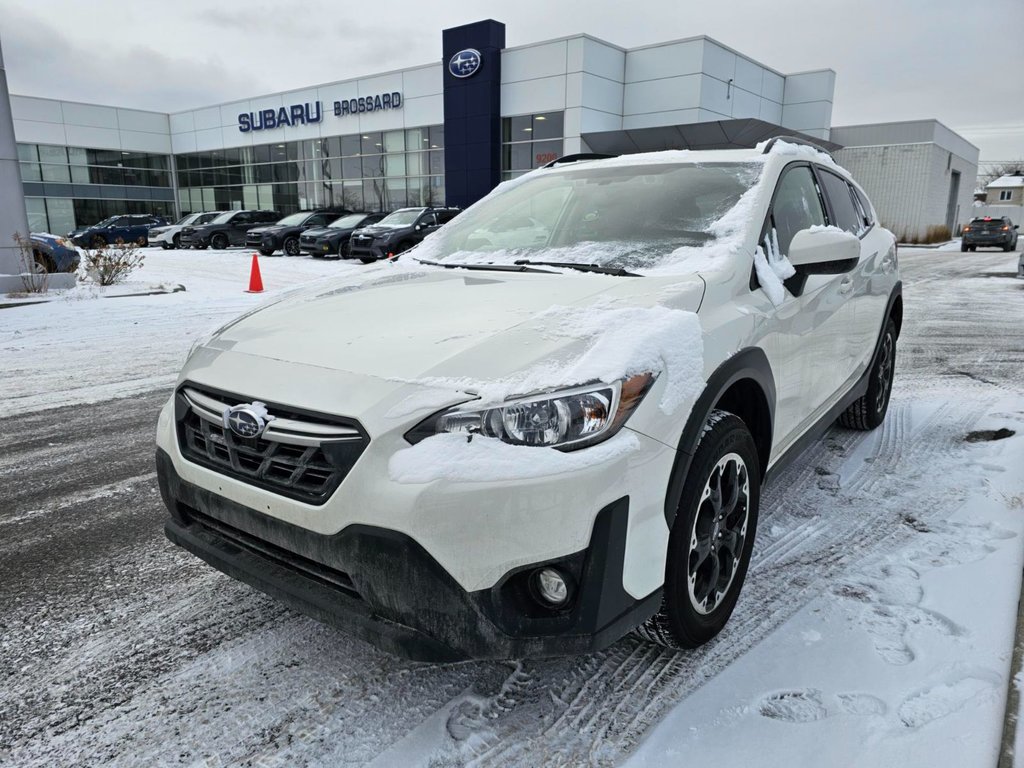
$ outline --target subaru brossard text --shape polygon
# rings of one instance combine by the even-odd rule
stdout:
[[[169,538],[215,567],[309,614],[396,653],[420,659],[511,658],[583,653],[607,646],[630,631],[668,647],[697,647],[721,631],[740,597],[755,538],[761,488],[834,422],[865,431],[877,427],[887,414],[902,308],[895,238],[881,226],[864,192],[827,154],[810,145],[776,139],[757,149],[641,154],[617,158],[571,157],[505,183],[402,256],[306,289],[243,316],[196,344],[159,419],[157,464]]]

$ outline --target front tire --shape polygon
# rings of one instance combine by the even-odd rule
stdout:
[[[852,429],[866,431],[875,429],[884,421],[890,398],[894,372],[897,336],[895,324],[890,317],[886,322],[878,352],[870,373],[868,388],[865,394],[849,406],[838,418],[840,425]]]
[[[226,235],[222,233],[216,233],[211,239],[211,247],[216,250],[222,250],[227,248],[229,243]]]
[[[695,648],[714,638],[726,624],[736,605],[748,568],[757,526],[760,486],[759,458],[753,438],[742,419],[726,411],[714,410],[708,419],[686,476],[677,513],[669,538],[663,599],[660,611],[637,628],[636,633],[646,639],[671,648]]]
[[[274,253],[274,249],[270,249],[260,248],[259,253],[265,257],[270,257]]]
[[[283,246],[283,251],[286,256],[296,256],[300,255],[299,242],[298,238],[290,237],[285,240]]]

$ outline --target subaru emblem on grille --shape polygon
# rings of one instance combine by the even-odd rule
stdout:
[[[223,414],[223,420],[225,428],[229,429],[235,434],[243,438],[257,438],[261,436],[266,427],[268,422],[274,418],[268,414],[264,403],[258,401],[248,404],[240,404],[226,409]]]

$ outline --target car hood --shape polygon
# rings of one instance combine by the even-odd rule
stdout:
[[[323,227],[309,228],[303,232],[303,236],[316,238],[323,237],[329,237],[338,234],[347,234],[352,232],[354,230],[348,229],[333,228]]]
[[[505,377],[548,358],[571,356],[581,340],[552,333],[542,313],[556,306],[582,309],[596,303],[627,306],[662,306],[696,312],[705,288],[701,277],[627,278],[577,273],[514,273],[387,266],[376,268],[376,276],[299,293],[255,312],[226,327],[206,345],[211,350],[219,350],[409,383],[426,378]]]
[[[407,229],[407,226],[391,226],[372,225],[360,228],[354,231],[360,234],[371,235],[375,236],[385,234],[389,234],[401,230]]]

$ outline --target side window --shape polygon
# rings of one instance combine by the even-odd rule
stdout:
[[[251,214],[247,212],[241,212],[232,217],[230,221],[231,224],[239,225],[242,224],[250,223],[252,220]]]
[[[779,252],[784,255],[788,253],[790,243],[797,232],[815,225],[824,225],[825,217],[814,179],[809,167],[799,166],[787,170],[779,183],[772,209],[771,219],[776,235]]]
[[[854,203],[849,186],[844,179],[828,171],[819,170],[819,177],[823,186],[829,202],[831,210],[836,220],[833,224],[846,231],[858,235],[864,228],[862,217],[856,209]]]
[[[437,214],[439,224],[444,224],[453,219],[457,215],[457,211],[442,211]]]
[[[871,206],[868,200],[861,191],[854,187],[854,192],[859,202],[864,215],[865,222],[867,226],[872,226],[874,223]]]
[[[433,212],[425,214],[421,217],[418,223],[421,226],[425,228],[435,226],[437,223],[435,214]]]

